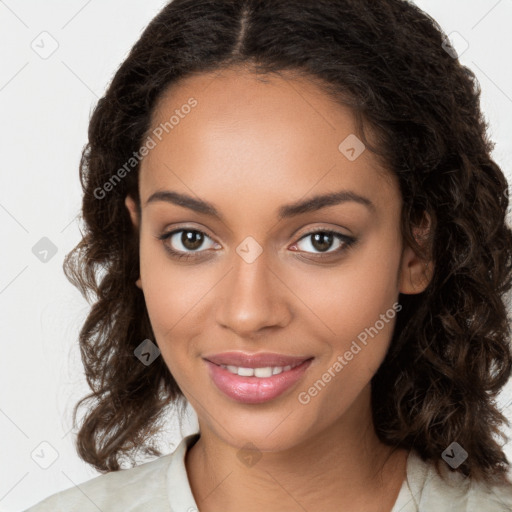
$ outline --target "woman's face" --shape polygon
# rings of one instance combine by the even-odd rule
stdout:
[[[396,179],[379,166],[370,151],[356,138],[354,122],[349,110],[334,104],[311,83],[274,77],[263,83],[248,73],[227,71],[220,75],[206,74],[186,79],[160,101],[154,115],[148,154],[141,163],[139,182],[142,216],[138,220],[133,202],[128,196],[126,204],[140,232],[140,281],[157,344],[172,375],[197,413],[202,431],[209,430],[233,446],[241,447],[250,441],[263,451],[285,450],[331,426],[352,427],[369,420],[370,381],[386,355],[395,322],[398,293],[419,293],[427,284],[421,280],[424,265],[408,247],[403,247],[400,229],[401,196]],[[284,369],[277,359],[238,364],[227,370],[207,360],[217,355],[221,364],[227,351],[248,354],[273,353],[309,361],[294,369]],[[236,367],[265,367],[249,377]],[[320,197],[337,192],[339,199],[326,202]],[[169,248],[189,259],[170,255]],[[158,237],[176,232],[162,241]]]

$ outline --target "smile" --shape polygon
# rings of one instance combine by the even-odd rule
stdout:
[[[304,361],[284,366],[269,366],[252,368],[240,366],[216,364],[208,360],[204,360],[207,366],[210,377],[216,388],[229,398],[237,402],[247,404],[258,404],[270,401],[278,397],[294,387],[304,375],[311,364],[313,357]]]
[[[255,368],[239,367],[231,365],[220,365],[222,368],[227,369],[230,373],[246,377],[254,376],[258,378],[267,378],[281,373],[286,372],[297,366],[302,363],[297,363],[293,365],[281,366],[277,366],[271,367],[271,366]]]

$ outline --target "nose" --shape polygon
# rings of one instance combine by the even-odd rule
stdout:
[[[219,325],[232,331],[240,337],[252,338],[262,332],[272,328],[285,327],[292,319],[292,310],[289,302],[290,292],[274,268],[272,268],[263,253],[253,262],[249,263],[237,255],[234,258],[233,267],[221,284],[221,293],[222,299],[218,301],[217,316],[217,321]]]

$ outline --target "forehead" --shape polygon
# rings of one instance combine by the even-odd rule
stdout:
[[[364,147],[357,137],[354,116],[349,108],[336,103],[318,87],[306,79],[271,76],[258,77],[251,73],[238,70],[226,70],[192,76],[169,88],[159,101],[153,113],[150,132],[156,144],[142,161],[139,186],[142,202],[154,191],[172,188],[203,196],[225,198],[256,196],[288,202],[303,196],[310,190],[315,193],[346,187],[385,201],[387,192],[396,193],[396,185],[391,174],[381,167],[371,152],[364,150],[357,156]],[[345,152],[354,146],[356,158],[347,158],[355,153]]]

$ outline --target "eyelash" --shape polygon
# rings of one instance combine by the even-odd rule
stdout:
[[[334,251],[322,253],[314,253],[318,259],[330,257],[334,254],[341,254],[348,250],[357,240],[357,239],[329,229],[318,229],[302,235],[295,244],[308,237],[318,233],[331,234],[344,244]],[[198,258],[197,253],[206,252],[204,251],[182,252],[172,249],[169,245],[165,244],[165,241],[171,238],[174,234],[182,232],[191,232],[198,233],[210,238],[207,234],[200,230],[189,228],[181,228],[170,232],[162,234],[156,237],[163,243],[165,250],[169,253],[172,258],[179,260],[189,260]]]

